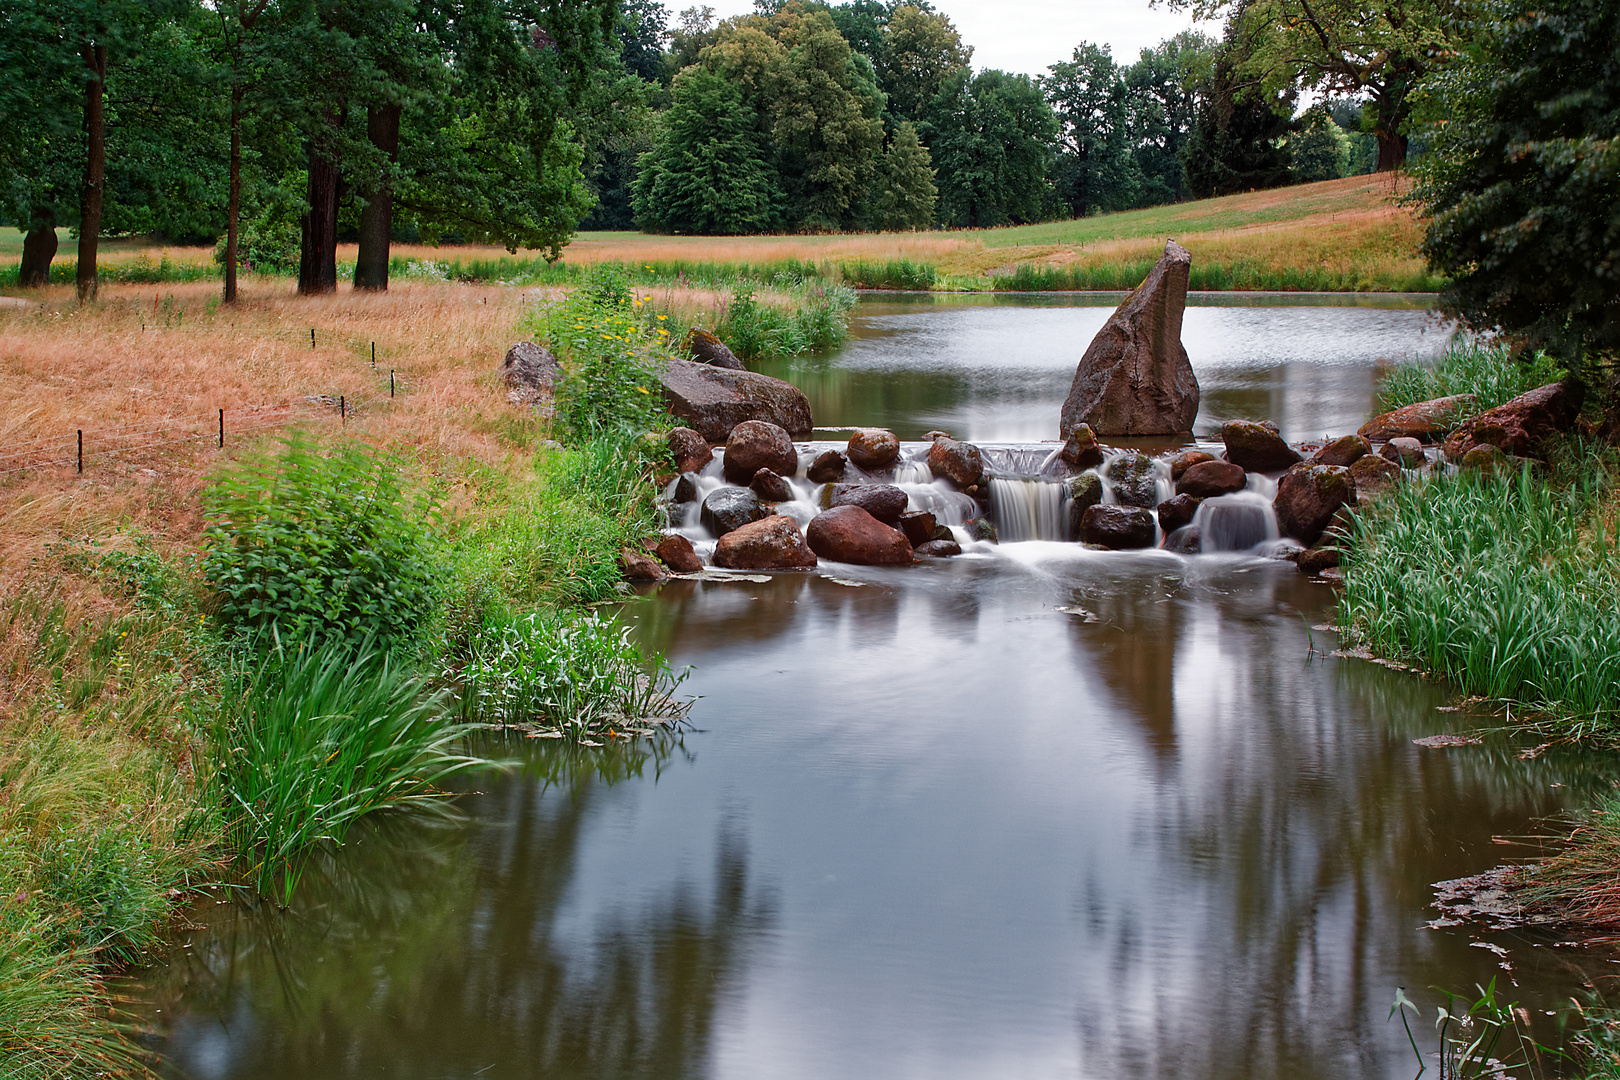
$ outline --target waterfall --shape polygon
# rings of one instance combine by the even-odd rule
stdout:
[[[1068,539],[1068,484],[1061,482],[1016,478],[992,478],[989,482],[992,511],[1001,541],[1008,542],[1037,540],[1064,541]]]
[[[1247,551],[1264,542],[1278,540],[1279,532],[1271,502],[1263,495],[1254,491],[1244,491],[1205,500],[1198,508],[1192,524],[1200,529],[1201,548],[1204,553]]]

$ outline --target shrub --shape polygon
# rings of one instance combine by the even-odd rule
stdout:
[[[214,780],[216,798],[226,807],[227,835],[244,866],[244,875],[262,895],[289,903],[309,849],[321,842],[341,844],[349,828],[363,816],[388,807],[423,803],[443,795],[434,786],[455,774],[490,763],[458,751],[474,726],[446,722],[443,693],[429,693],[424,679],[405,668],[370,639],[354,644],[316,636],[292,643],[282,640],[241,660],[226,680],[221,711],[212,731],[218,768]]]
[[[1539,351],[1516,359],[1506,345],[1469,337],[1453,342],[1439,360],[1431,364],[1414,361],[1397,365],[1386,376],[1379,390],[1379,409],[1387,411],[1417,402],[1459,394],[1475,394],[1480,411],[1496,407],[1529,390],[1564,377],[1564,371],[1556,360]]]
[[[301,239],[299,227],[291,222],[262,219],[248,222],[240,227],[238,235],[238,263],[243,269],[263,274],[295,274],[299,268]],[[216,264],[224,264],[227,237],[223,236],[217,242],[213,258]]]
[[[411,636],[433,607],[433,569],[426,523],[436,519],[436,507],[430,498],[407,499],[400,486],[401,461],[357,443],[345,443],[324,454],[304,436],[292,435],[279,457],[256,457],[215,480],[204,496],[208,521],[204,576],[217,595],[217,617],[229,632],[275,630],[285,637],[302,638],[314,633],[357,641],[372,638],[387,642]]]
[[[648,734],[658,726],[681,715],[686,708],[672,696],[684,676],[673,676],[661,655],[645,656],[630,639],[629,629],[593,614],[571,612],[532,614],[493,625],[482,634],[464,668],[457,674],[462,683],[462,714],[469,719],[530,727],[587,743],[607,736]]]

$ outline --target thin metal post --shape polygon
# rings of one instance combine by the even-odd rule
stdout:
[[[315,328],[311,327],[310,331],[311,347],[313,351],[316,347],[316,335]]]
[[[340,395],[340,420],[346,423],[346,400],[344,396]]]
[[[77,429],[77,472],[82,474],[83,470],[83,434],[82,429]]]
[[[395,374],[393,368],[390,371],[390,396],[392,399],[395,395]]]
[[[218,442],[219,447],[223,449],[224,437],[224,411],[221,407],[219,410],[219,419]]]
[[[374,340],[371,344],[371,365],[373,369],[375,368],[376,354],[376,346]]]

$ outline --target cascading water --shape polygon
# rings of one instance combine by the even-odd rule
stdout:
[[[1041,540],[1054,541],[1068,541],[1068,487],[1066,483],[1035,478],[994,477],[989,480],[992,518],[996,524],[1000,539],[1005,542]]]
[[[1247,490],[1206,500],[1198,508],[1191,527],[1198,528],[1202,552],[1247,552],[1259,545],[1279,538],[1279,532],[1271,501],[1257,491]]]

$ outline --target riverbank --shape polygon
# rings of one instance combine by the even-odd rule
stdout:
[[[250,282],[241,305],[221,309],[207,283],[105,289],[100,303],[81,309],[65,287],[44,289],[44,309],[0,312],[0,352],[9,374],[0,445],[0,664],[0,993],[0,1075],[137,1075],[150,1064],[120,1031],[105,978],[156,956],[172,916],[204,882],[235,881],[277,903],[289,902],[308,851],[375,809],[438,804],[433,783],[480,762],[467,756],[461,724],[518,723],[593,742],[679,714],[671,672],[581,606],[619,596],[619,551],[650,532],[659,448],[639,437],[656,419],[647,374],[662,352],[651,302],[588,283],[572,297],[438,282],[401,283],[388,293],[299,298],[277,280]],[[509,344],[530,335],[550,339],[565,367],[554,416],[510,394],[496,370]],[[699,297],[671,296],[693,320],[714,318]],[[478,670],[478,694],[450,698],[471,664]],[[305,644],[294,657],[262,635]],[[367,560],[347,562],[358,529]]]
[[[997,229],[842,235],[723,237],[676,237],[624,232],[580,233],[555,265],[529,253],[512,255],[497,247],[394,245],[391,273],[396,279],[540,286],[570,284],[601,262],[618,264],[638,287],[688,286],[732,288],[743,282],[758,291],[808,281],[859,288],[958,291],[1118,290],[1134,288],[1162,251],[1165,238],[1173,237],[1193,251],[1192,289],[1259,291],[1432,292],[1444,282],[1426,271],[1417,251],[1422,227],[1398,199],[1405,184],[1383,175],[1355,177],[1072,220]],[[219,273],[211,248],[165,248],[126,239],[108,244],[101,262],[105,281],[135,284],[215,280]],[[0,245],[0,288],[16,296],[16,256]],[[52,282],[72,283],[71,243],[52,267]],[[338,251],[340,281],[351,277],[356,248],[343,244]]]

